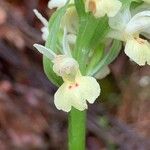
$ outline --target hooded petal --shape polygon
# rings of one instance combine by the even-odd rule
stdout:
[[[77,74],[79,71],[79,67],[78,63],[74,58],[63,55],[57,55],[53,61],[54,65],[53,66],[53,70],[57,75],[62,77],[63,79],[63,80],[67,81],[71,81],[71,82],[75,81],[75,78]]]
[[[149,28],[150,28],[150,11],[145,11],[141,12],[132,17],[132,18],[127,25],[125,31],[127,34],[131,34],[138,33],[142,32],[144,29]]]
[[[75,85],[77,84],[65,83],[57,90],[57,91],[54,96],[54,102],[57,108],[57,109],[62,110],[66,112],[69,112],[70,111],[72,106],[77,109],[81,111],[85,110],[86,108],[87,110],[87,106],[86,101],[81,93],[81,92],[77,86]]]
[[[100,87],[98,83],[95,78],[87,76],[84,76],[77,78],[77,80],[76,80],[79,85],[79,89],[81,94],[85,100],[86,100],[90,103],[92,104],[100,94]]]
[[[150,43],[149,45],[148,41],[138,38],[136,39],[131,39],[127,40],[126,46],[125,47],[125,51],[126,55],[130,57],[131,59],[132,60],[138,64],[138,65],[142,66],[146,64],[146,61],[150,66]]]

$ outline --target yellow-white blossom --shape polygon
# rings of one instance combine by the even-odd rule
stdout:
[[[100,87],[98,83],[95,78],[88,76],[82,76],[80,72],[78,62],[73,58],[69,56],[63,55],[56,55],[52,50],[48,49],[43,46],[36,44],[33,46],[36,47],[38,51],[47,57],[54,63],[53,67],[53,71],[59,76],[61,76],[64,82],[59,88],[55,94],[54,97],[54,102],[57,109],[62,110],[66,112],[69,112],[71,109],[73,107],[81,111],[82,111],[88,108],[87,103],[87,101],[92,104],[100,94]]]
[[[64,6],[67,2],[69,0],[50,0],[48,3],[48,8],[52,9],[55,8],[60,8]],[[74,3],[74,0],[70,0],[70,4]]]
[[[89,11],[93,13],[94,16],[98,18],[98,17],[102,17],[106,15],[106,13],[108,17],[113,17],[117,14],[120,9],[122,5],[122,3],[118,0],[86,0],[85,3],[85,8],[88,13]]]
[[[148,40],[142,39],[139,34],[146,35],[147,38],[150,38],[150,11],[143,11],[138,13],[131,18],[129,17],[130,15],[126,13],[130,11],[127,11],[123,12],[125,13],[121,12],[114,18],[111,19],[113,20],[109,20],[109,23],[112,28],[115,29],[110,35],[116,37],[118,40],[121,36],[123,38],[119,39],[122,40],[126,42],[125,48],[125,52],[128,57],[139,65],[142,66],[146,64],[150,65],[150,42],[149,44]],[[124,21],[118,19],[122,17],[118,17],[120,16],[124,17]],[[119,26],[116,25],[118,21],[119,23],[120,21]],[[120,35],[118,36],[116,35],[117,31]]]
[[[61,55],[62,56],[57,56],[55,60],[54,59],[54,64],[53,69],[55,73],[63,78],[64,82],[55,94],[54,97],[54,102],[57,108],[64,111],[69,112],[71,109],[73,107],[81,111],[82,111],[88,108],[86,100],[87,101],[92,104],[100,94],[100,88],[95,78],[88,76],[82,76],[79,70],[79,66],[77,62],[72,58]]]

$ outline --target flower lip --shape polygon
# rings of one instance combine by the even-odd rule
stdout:
[[[130,59],[137,63],[139,66],[143,66],[147,64],[150,65],[150,45],[147,40],[142,39],[138,37],[133,37],[135,38],[128,39],[125,47],[125,52],[128,57],[130,57]]]
[[[95,78],[87,76],[79,76],[81,77],[77,77],[76,81],[72,83],[64,82],[62,85],[55,94],[54,97],[54,102],[57,108],[57,109],[62,110],[66,112],[69,112],[71,109],[73,107],[81,111],[82,111],[88,108],[87,104],[87,100],[90,104],[94,103],[94,102],[99,95],[100,93],[100,87]]]

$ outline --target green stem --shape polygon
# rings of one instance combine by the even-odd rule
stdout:
[[[73,107],[69,115],[69,122],[68,137],[68,141],[69,139],[68,144],[69,150],[85,150],[85,140],[86,128],[85,130],[86,124],[86,111],[82,111],[82,112],[77,110],[74,108]]]

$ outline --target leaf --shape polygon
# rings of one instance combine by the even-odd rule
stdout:
[[[78,14],[79,18],[84,18],[86,15],[84,1],[82,0],[74,0],[75,2],[76,9]]]

